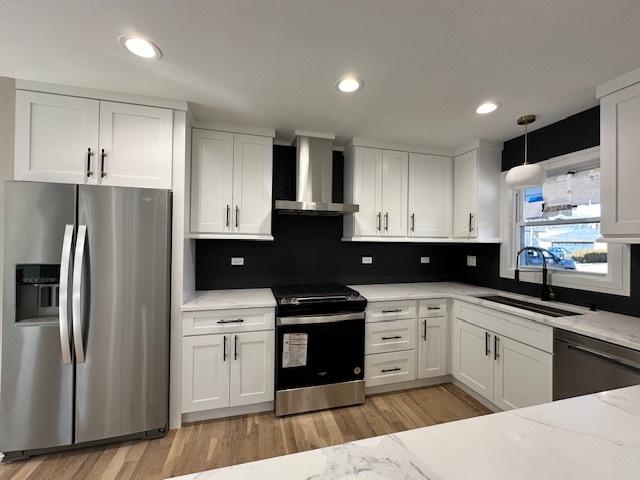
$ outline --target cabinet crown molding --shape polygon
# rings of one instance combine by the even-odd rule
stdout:
[[[640,83],[640,68],[628,72],[604,83],[596,87],[596,98],[598,99],[630,86],[636,83]]]
[[[132,94],[87,88],[83,87],[54,84],[20,79],[15,79],[15,86],[16,90],[21,90],[61,95],[99,100],[102,100],[146,106],[165,108],[183,111],[188,111],[188,103],[184,101]]]
[[[473,150],[481,150],[499,152],[503,151],[503,144],[502,142],[486,140],[482,139],[477,139],[461,147],[454,149],[453,154],[454,156],[458,156]]]
[[[353,148],[354,147],[364,147],[413,153],[418,153],[451,157],[453,152],[449,149],[437,148],[425,146],[420,146],[380,141],[374,139],[359,137],[355,137],[345,145],[345,151]]]

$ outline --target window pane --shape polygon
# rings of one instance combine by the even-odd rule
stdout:
[[[564,224],[537,226],[521,226],[521,248],[527,246],[535,246],[546,250],[545,256],[549,268],[571,271],[590,273],[606,274],[608,270],[607,265],[607,243],[595,242],[600,236],[600,223]],[[543,262],[538,251],[524,251],[520,257],[520,266],[535,267],[541,267]]]
[[[523,197],[523,221],[576,219],[600,217],[600,168],[589,169],[573,173],[549,177],[543,186],[524,189]]]

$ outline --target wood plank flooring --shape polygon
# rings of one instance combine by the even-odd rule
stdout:
[[[0,465],[0,480],[73,479],[159,479],[338,444],[350,441],[482,415],[491,412],[452,383],[400,392],[370,396],[364,405],[278,418],[271,413],[258,414],[189,424],[180,429],[170,431],[165,437],[156,440],[128,442],[32,458],[28,460]]]

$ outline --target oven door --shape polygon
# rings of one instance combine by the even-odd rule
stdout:
[[[364,379],[364,312],[313,316],[279,317],[276,325],[277,347],[276,391],[360,380]]]

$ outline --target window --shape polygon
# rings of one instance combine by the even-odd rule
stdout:
[[[630,251],[627,245],[600,243],[600,182],[599,147],[597,147],[540,162],[547,172],[547,177],[543,185],[516,191],[511,190],[503,182],[503,242],[501,246],[500,273],[503,278],[514,278],[516,253],[523,247],[530,246],[541,248],[550,272],[551,283],[555,285],[629,296]],[[543,260],[539,251],[524,250],[519,257],[520,280],[528,282],[540,283]]]
[[[607,257],[607,243],[599,242],[600,234],[600,168],[596,167],[577,171],[573,170],[548,176],[543,186],[528,188],[515,194],[519,204],[517,215],[517,243],[518,247],[534,246],[542,249],[549,268],[559,270],[596,274],[606,274],[608,270]],[[533,250],[522,252],[519,261],[521,267],[541,268],[542,260],[539,252]]]

